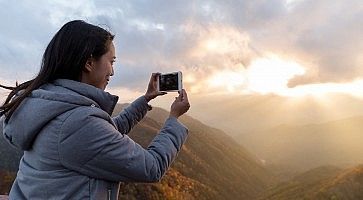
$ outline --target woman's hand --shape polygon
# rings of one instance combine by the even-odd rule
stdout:
[[[179,117],[185,113],[189,110],[190,106],[186,91],[183,89],[180,93],[179,91],[179,95],[175,100],[171,106],[170,115],[170,117],[174,117],[178,118]]]
[[[157,89],[157,77],[160,76],[160,73],[153,73],[151,76],[146,93],[145,92],[145,97],[148,102],[153,99],[157,97],[158,96],[168,94],[165,92],[158,92]]]

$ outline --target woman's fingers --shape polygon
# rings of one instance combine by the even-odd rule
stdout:
[[[182,93],[181,91],[182,95],[182,101],[186,102],[190,102],[188,100],[188,96],[185,90],[186,89],[182,89]]]
[[[160,76],[161,73],[157,72],[158,73],[153,73],[152,75],[153,81],[157,81],[157,77]]]
[[[158,72],[156,73],[152,73],[152,75],[151,75],[149,83],[151,84],[156,83],[157,79],[157,77],[161,74]]]
[[[177,98],[175,98],[179,101],[182,101],[183,97],[183,92],[182,91],[178,91],[179,94]]]

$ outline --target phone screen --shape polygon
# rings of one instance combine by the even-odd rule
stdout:
[[[174,73],[170,74],[160,75],[159,83],[160,89],[160,91],[167,91],[174,90],[178,90],[178,73]]]

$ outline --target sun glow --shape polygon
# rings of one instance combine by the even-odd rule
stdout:
[[[293,61],[289,61],[283,60],[275,56],[276,57],[270,57],[260,58],[253,61],[246,69],[241,65],[238,70],[225,70],[217,72],[208,80],[208,85],[212,88],[225,89],[229,92],[236,93],[236,92],[245,93],[254,93],[265,94],[269,93],[284,94],[290,89],[287,86],[289,80],[296,75],[300,75],[304,73],[304,68],[297,63]]]
[[[302,96],[307,95],[322,96],[328,93],[333,93],[348,94],[359,98],[363,98],[363,94],[362,90],[363,86],[363,79],[359,79],[361,80],[356,80],[351,82],[345,83],[327,83],[313,84],[298,86],[296,88],[292,88],[287,91],[286,91],[281,95],[290,96]]]
[[[260,94],[275,94],[283,96],[298,97],[309,95],[312,95],[318,97],[323,97],[327,94],[346,94],[360,98],[363,98],[363,93],[361,88],[363,88],[363,79],[359,79],[346,83],[322,83],[299,85],[293,88],[288,88],[288,82],[295,76],[304,74],[305,70],[301,64],[291,60],[284,60],[276,56],[271,56],[267,57],[256,59],[250,63],[246,69],[243,65],[235,66],[235,70],[227,69],[216,71],[205,82],[211,92],[215,93],[236,94],[249,94],[253,93]],[[193,87],[195,90],[200,92],[200,89],[206,87],[200,86],[194,82]]]
[[[251,91],[264,94],[269,93],[283,93],[288,89],[287,85],[289,80],[295,76],[304,74],[304,68],[297,63],[293,61],[283,60],[277,57],[268,57],[264,58],[257,59],[251,63],[247,70],[248,84],[247,89]]]

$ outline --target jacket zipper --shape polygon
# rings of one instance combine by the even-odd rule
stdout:
[[[111,200],[112,189],[110,184],[109,186],[108,184],[107,191],[107,199],[110,200]]]

